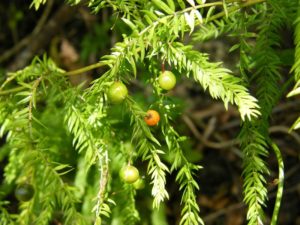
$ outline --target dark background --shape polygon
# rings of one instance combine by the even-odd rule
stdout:
[[[84,6],[69,7],[58,1],[51,0],[38,11],[29,8],[29,1],[12,0],[0,2],[0,81],[4,81],[7,71],[14,71],[28,65],[34,56],[46,53],[63,69],[72,70],[97,62],[101,56],[109,53],[110,49],[116,41],[121,40],[121,33],[128,32],[125,26],[117,22],[109,9],[100,11],[97,15],[91,14],[89,9]],[[230,107],[226,112],[222,103],[213,100],[201,90],[199,86],[190,80],[181,78],[172,94],[177,101],[182,103],[183,113],[177,116],[176,123],[181,134],[189,137],[189,147],[194,150],[187,157],[204,167],[197,176],[201,190],[197,193],[202,217],[207,224],[237,225],[246,224],[246,209],[242,201],[242,154],[238,144],[234,143],[240,129],[240,119],[236,108]],[[299,157],[300,135],[296,132],[289,132],[289,128],[300,114],[299,104],[300,98],[282,98],[273,111],[270,123],[270,134],[282,151],[285,164],[285,186],[278,224],[287,225],[300,224],[300,170]],[[234,42],[234,38],[224,37],[198,45],[200,50],[210,53],[211,61],[223,61],[225,65],[236,72],[237,56],[228,52],[229,49]],[[165,208],[169,224],[178,224],[180,213],[180,194],[174,181],[175,177],[169,175],[167,187],[171,197]],[[267,177],[269,194],[269,200],[266,209],[268,221],[271,216],[276,194],[277,163],[274,153],[270,151],[270,155],[266,160],[270,170],[270,176]],[[95,71],[70,78],[71,82],[75,85],[87,80],[87,85],[104,71],[100,69]],[[136,93],[143,91],[147,97],[147,89],[137,81],[132,86],[131,92]],[[287,29],[283,34],[286,40],[286,45],[292,45],[292,33]],[[7,159],[1,159],[0,171],[1,175]],[[16,212],[18,203],[12,196],[11,198],[15,205],[10,210]],[[137,199],[143,201],[143,192],[139,192]],[[289,66],[284,72],[288,77]],[[142,203],[138,203],[138,207],[142,207]],[[113,26],[114,30],[109,29]]]

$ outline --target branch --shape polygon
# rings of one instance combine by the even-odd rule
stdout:
[[[232,147],[237,144],[238,144],[238,140],[235,139],[227,141],[221,142],[212,142],[203,137],[198,130],[192,121],[188,116],[184,115],[183,114],[182,118],[186,124],[190,129],[195,137],[202,142],[205,146],[216,149],[223,149]]]
[[[27,88],[25,86],[21,86],[19,87],[13,88],[8,90],[2,91],[0,91],[0,95],[6,95],[11,93],[18,92]]]
[[[13,62],[9,65],[9,70],[14,71],[24,67],[39,50],[47,46],[53,36],[57,34],[63,25],[73,18],[75,14],[77,7],[72,7],[65,5],[58,9],[57,11],[53,16],[43,27],[38,33],[33,34],[29,41],[26,43],[27,47],[21,52],[17,56]]]
[[[53,4],[54,1],[52,0],[48,0],[47,3],[45,10],[44,9],[43,13],[36,26],[30,35],[25,37],[10,49],[3,53],[0,57],[0,63],[1,63],[5,61],[11,57],[28,44],[32,41],[33,37],[39,33],[42,29],[43,28],[48,17],[51,11]]]
[[[279,172],[278,179],[278,189],[277,191],[275,204],[271,221],[270,225],[276,225],[279,213],[280,206],[283,193],[284,179],[284,165],[282,157],[280,150],[277,145],[273,142],[272,141],[271,145],[275,153],[278,163],[278,174]]]
[[[88,66],[84,67],[81,68],[76,70],[66,72],[62,75],[70,76],[80,74],[94,69],[102,67],[106,65],[108,65],[104,62],[97,62],[99,63],[92,64]]]
[[[253,1],[248,1],[245,3],[241,4],[238,6],[234,6],[230,7],[227,9],[227,13],[229,13],[240,9],[243,8],[253,5],[267,1],[265,0],[251,0]],[[209,20],[208,18],[207,22],[217,19],[226,15],[226,14],[223,10],[223,12],[218,13],[213,16],[209,17]]]

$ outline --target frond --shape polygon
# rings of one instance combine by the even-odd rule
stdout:
[[[159,108],[163,116],[162,121],[162,129],[169,152],[172,156],[172,164],[171,171],[173,172],[177,169],[176,181],[180,184],[179,189],[182,193],[181,202],[181,216],[180,225],[194,225],[205,224],[199,215],[200,209],[197,202],[196,195],[196,191],[199,190],[199,186],[197,182],[194,177],[198,170],[203,167],[190,163],[185,156],[180,145],[180,140],[186,139],[178,134],[170,123],[172,119],[170,115],[171,115],[171,109],[175,107],[165,104]],[[165,97],[161,97],[161,101],[163,101]]]
[[[119,208],[120,212],[121,219],[123,224],[134,225],[141,220],[138,212],[135,206],[135,191],[133,187],[127,184],[125,184],[123,188],[124,188],[124,192],[122,195],[123,200],[123,204],[120,204],[118,208]]]
[[[8,203],[10,202],[4,201],[0,201],[0,224],[7,225],[14,225],[15,223],[15,221],[13,217],[7,210],[5,207],[10,204]]]
[[[153,206],[158,209],[160,203],[169,197],[168,193],[165,187],[166,183],[166,174],[169,170],[167,166],[161,161],[161,155],[166,153],[159,149],[161,146],[157,139],[153,136],[149,128],[144,121],[145,112],[143,112],[139,106],[131,99],[128,99],[126,102],[127,108],[131,115],[131,123],[133,127],[132,138],[132,143],[135,143],[136,147],[138,150],[138,154],[142,159],[148,161],[148,167],[147,171],[151,177],[152,191],[152,196],[154,197]]]
[[[47,0],[32,0],[32,2],[30,6],[30,7],[34,7],[36,11],[37,10],[39,9],[41,5],[45,4]]]
[[[296,83],[292,91],[291,90],[287,96],[290,97],[294,96],[299,95],[300,91],[300,11],[299,4],[297,8],[297,12],[296,16],[294,20],[294,27],[295,25],[294,34],[295,54],[295,60],[292,70],[294,73]],[[294,123],[291,128],[292,129],[299,129],[300,125],[300,116]]]
[[[263,159],[268,156],[268,146],[264,136],[260,134],[258,130],[260,125],[259,124],[253,125],[253,123],[246,122],[243,125],[241,133],[240,132],[241,148],[243,149],[244,161],[244,168],[243,172],[244,182],[244,199],[245,203],[249,205],[248,215],[249,223],[252,224],[258,224],[254,221],[262,220],[263,216],[263,212],[262,207],[264,206],[267,199],[267,191],[265,187],[266,181],[263,175],[269,174],[267,167]]]
[[[229,103],[237,105],[243,120],[247,118],[250,119],[259,115],[257,100],[249,94],[248,90],[242,84],[242,80],[239,78],[232,75],[230,70],[227,69],[220,66],[220,63],[213,63],[208,61],[207,55],[194,50],[189,46],[185,46],[177,41],[172,44],[169,44],[166,50],[167,59],[170,64],[174,64],[178,68],[180,72],[185,73],[188,77],[191,73],[195,80],[200,83],[204,90],[208,90],[209,94],[216,99],[221,99],[224,103],[226,110]]]
[[[207,13],[208,17],[206,17],[206,23],[200,24],[196,31],[195,31],[192,36],[193,40],[196,44],[197,41],[202,42],[220,37],[220,36],[228,34],[232,35],[235,31],[239,29],[239,24],[240,20],[241,12],[237,11],[232,13],[227,17],[221,18],[217,20],[209,20],[209,14],[210,15],[217,9],[213,7],[211,7]],[[252,10],[252,11],[246,15],[244,22],[244,26],[249,27],[255,25],[260,14],[255,11],[254,9],[249,9]]]
[[[267,200],[266,177],[270,173],[264,159],[268,156],[269,145],[268,126],[272,109],[283,93],[280,86],[282,62],[275,49],[280,47],[282,38],[278,34],[282,27],[290,26],[293,20],[296,26],[295,37],[296,50],[293,71],[297,80],[300,80],[300,58],[299,47],[300,34],[299,15],[295,18],[296,1],[272,0],[243,1],[167,0],[114,0],[66,0],[71,5],[86,4],[95,12],[109,8],[115,18],[128,28],[121,41],[115,44],[108,55],[103,56],[97,65],[106,66],[105,71],[99,78],[94,80],[89,88],[82,90],[71,87],[66,78],[69,73],[59,69],[48,57],[36,58],[24,69],[10,74],[0,87],[0,137],[6,137],[5,148],[9,147],[7,154],[8,162],[5,168],[5,182],[12,184],[25,181],[31,183],[38,192],[31,201],[20,204],[20,213],[13,218],[4,208],[7,203],[0,201],[1,224],[49,224],[56,210],[62,210],[65,224],[90,224],[101,225],[102,221],[122,224],[135,225],[141,220],[135,205],[136,192],[131,185],[121,183],[117,176],[122,163],[130,163],[139,159],[147,163],[147,172],[151,181],[151,194],[153,198],[153,208],[157,208],[170,197],[166,187],[168,173],[176,173],[176,181],[182,194],[180,225],[194,225],[205,224],[199,215],[200,209],[195,196],[200,187],[194,176],[201,167],[188,161],[181,146],[184,139],[171,124],[172,107],[164,102],[167,97],[160,91],[157,83],[158,65],[165,63],[180,75],[193,79],[214,99],[222,101],[227,110],[229,104],[235,105],[239,111],[242,122],[241,132],[239,136],[243,153],[244,201],[249,207],[247,217],[250,225],[261,224],[264,217],[263,208]],[[162,118],[157,130],[161,133],[163,138],[157,138],[152,129],[144,122],[145,112],[141,106],[130,97],[126,98],[119,109],[130,121],[123,122],[109,114],[113,111],[107,93],[112,83],[119,80],[126,84],[135,79],[143,78],[139,67],[147,68],[153,75],[146,81],[152,84],[157,106]],[[198,51],[191,45],[185,44],[187,35],[191,35],[194,41],[203,42],[224,34],[228,34],[239,38],[240,43],[233,46],[230,51],[240,49],[240,65],[241,76],[236,76],[219,62],[210,62],[207,54]],[[47,2],[46,0],[32,0],[31,7],[37,9]],[[74,185],[64,179],[75,168]],[[128,154],[123,141],[130,142],[134,147]],[[300,94],[300,81],[289,95]],[[256,38],[255,49],[247,43],[250,39]],[[74,160],[70,164],[63,161],[71,155]],[[174,160],[167,164],[164,159],[165,154]],[[119,126],[127,126],[124,133],[118,132]],[[256,98],[249,92],[248,87],[253,87]],[[300,127],[299,118],[293,128]],[[58,127],[62,128],[59,133],[55,134]],[[15,87],[8,90],[3,90],[9,87]]]
[[[280,46],[281,43],[280,30],[285,24],[287,20],[287,14],[283,12],[285,7],[285,1],[268,1],[266,6],[260,6],[263,13],[258,28],[259,31],[257,35],[256,44],[252,54],[251,60],[243,62],[249,63],[249,73],[253,72],[253,75],[248,75],[251,84],[255,84],[256,93],[261,110],[261,117],[253,120],[244,122],[241,132],[239,137],[241,141],[241,147],[243,151],[243,160],[244,168],[243,172],[244,182],[244,200],[248,207],[247,217],[249,225],[253,225],[262,224],[264,218],[263,207],[265,206],[267,198],[267,193],[265,176],[269,174],[267,165],[264,160],[268,155],[269,149],[268,142],[269,138],[268,131],[270,115],[275,104],[282,95],[282,91],[279,85],[281,77],[281,62],[279,57],[274,49]],[[249,55],[252,52],[248,51]]]

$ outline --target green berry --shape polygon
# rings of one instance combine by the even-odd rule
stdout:
[[[108,93],[108,98],[112,103],[117,104],[118,104],[124,101],[128,94],[128,90],[126,86],[121,82],[117,81],[118,82],[113,83],[109,89],[107,95]]]
[[[137,190],[139,190],[144,189],[145,185],[145,183],[144,179],[139,178],[138,180],[133,183],[134,188]]]
[[[129,165],[128,165],[124,167],[120,170],[120,176],[123,181],[127,183],[131,184],[138,180],[139,178],[139,172],[137,168],[133,166]]]
[[[28,184],[24,183],[26,184],[22,184],[18,185],[16,189],[15,190],[15,194],[16,198],[20,201],[28,201],[33,198],[34,193],[34,189],[32,185]]]
[[[170,90],[174,88],[176,84],[176,78],[174,74],[170,71],[166,71],[162,72],[158,78],[159,85],[162,89],[166,90]]]

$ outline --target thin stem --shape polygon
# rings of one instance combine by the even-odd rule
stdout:
[[[101,210],[102,210],[105,198],[106,184],[107,186],[108,178],[108,153],[106,150],[102,156],[101,150],[98,152],[99,166],[100,177],[99,184],[99,190],[97,196],[97,201],[96,214],[96,218],[100,217],[101,215]],[[97,223],[97,219],[95,223],[96,225]]]
[[[98,63],[90,65],[86,67],[81,68],[77,70],[67,72],[64,74],[68,76],[72,75],[75,75],[92,70],[93,69],[101,67],[107,65],[106,63],[102,62],[98,62]],[[216,2],[212,3],[209,3],[192,7],[187,8],[181,11],[175,14],[182,13],[196,9],[200,9],[201,8],[215,6],[219,5],[223,5],[223,2]],[[264,0],[252,0],[240,5],[241,6],[232,7],[228,8],[228,13],[239,9],[245,7],[255,4],[260,3],[266,1]],[[160,21],[161,20],[158,20],[151,25],[147,27],[139,33],[139,36],[143,35],[143,34],[147,31],[153,26],[155,27]],[[208,22],[209,21],[216,19],[225,15],[225,12],[221,12],[209,18]],[[170,15],[163,17],[163,19],[170,17],[174,16],[173,15]]]
[[[64,75],[68,76],[77,75],[91,70],[102,67],[106,65],[108,65],[104,62],[97,62],[99,63],[92,64],[88,66],[84,67],[81,68],[76,70],[65,72]]]
[[[104,62],[100,62],[93,64],[76,70],[65,72],[63,75],[69,76],[76,75],[92,70],[96,68],[102,67],[106,65],[108,65]],[[24,89],[26,89],[27,88],[23,86],[14,88],[7,90],[1,91],[2,88],[9,82],[17,77],[16,74],[8,79],[1,85],[0,92],[0,96],[20,91]]]
[[[51,11],[53,4],[54,1],[52,0],[48,1],[45,9],[43,12],[43,13],[36,26],[30,35],[26,37],[21,40],[13,47],[5,52],[0,56],[0,63],[4,62],[15,54],[29,43],[31,42],[34,35],[38,34],[44,26],[45,22],[46,22],[49,15]]]
[[[29,129],[29,134],[31,139],[33,139],[32,130],[32,117],[33,119],[32,112],[32,108],[35,108],[36,106],[36,92],[39,85],[42,80],[42,77],[39,77],[34,83],[32,87],[32,90],[30,94],[30,99],[28,107],[28,119],[29,125],[28,123]]]
[[[275,153],[278,163],[278,181],[279,179],[278,185],[278,189],[277,191],[275,204],[271,221],[270,225],[276,225],[277,223],[281,202],[283,192],[284,180],[284,165],[282,157],[280,150],[277,145],[273,142],[271,142],[271,145]]]
[[[267,1],[265,0],[251,0],[253,1],[249,1],[245,3],[241,4],[238,6],[234,6],[230,7],[227,9],[227,13],[231,13],[232,12],[240,9],[246,7],[256,4],[261,3]],[[226,14],[223,10],[223,12],[218,13],[213,16],[209,17],[207,21],[207,22],[217,19],[226,15]]]
[[[198,9],[202,8],[215,6],[219,6],[223,5],[223,2],[219,1],[219,2],[208,3],[199,5],[193,7],[189,7],[185,9],[184,8],[181,12],[180,10],[179,13],[182,13],[190,11],[194,9]]]
[[[22,90],[27,88],[25,86],[21,86],[19,87],[13,88],[8,90],[0,91],[0,95],[6,95],[12,93],[21,91]]]
[[[7,77],[7,78],[3,83],[0,88],[0,91],[11,81],[15,79],[18,75],[18,73],[15,73],[14,75]]]
[[[104,62],[99,62],[76,70],[65,72],[64,75],[69,76],[77,75],[94,69],[102,67],[108,65]],[[250,6],[259,3],[265,2],[265,0],[254,0],[241,4],[238,6],[229,7],[227,11],[227,13],[229,13],[244,7]],[[222,2],[215,2],[213,3],[209,3],[192,7],[187,8],[178,13],[182,13],[195,9],[220,5],[224,5],[223,4]],[[25,87],[19,87],[4,91],[0,91],[0,95],[4,95],[15,92],[25,89]],[[225,16],[225,12],[221,12],[211,17],[206,21],[208,22],[224,16]],[[147,31],[153,26],[155,27],[161,21],[159,20],[155,22],[152,25],[147,27],[138,34],[142,35]],[[174,16],[173,15],[169,15],[165,17],[164,18],[164,19],[170,17]]]

